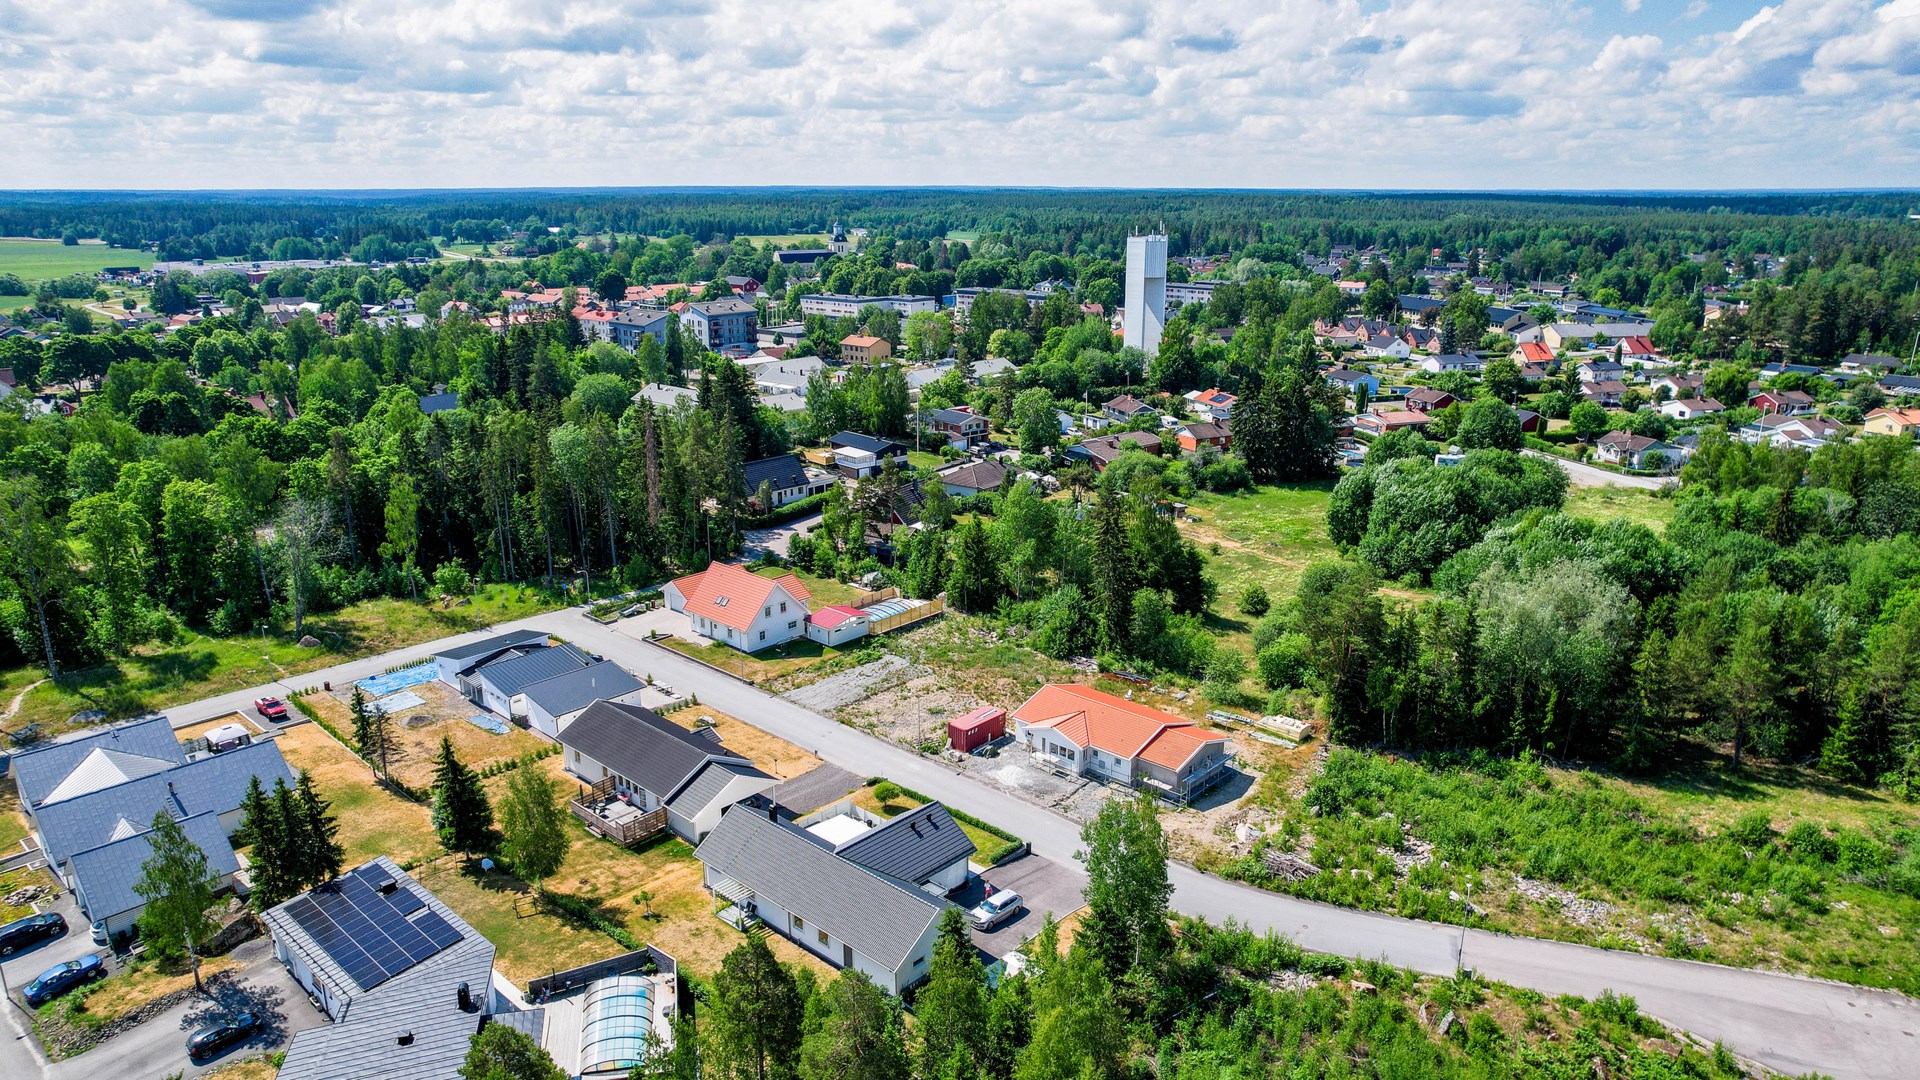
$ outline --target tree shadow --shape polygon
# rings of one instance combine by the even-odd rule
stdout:
[[[199,1062],[203,1065],[238,1053],[268,1050],[284,1041],[288,1034],[284,992],[277,987],[247,984],[236,978],[222,978],[207,987],[207,992],[190,1006],[178,1024],[180,1031],[191,1034],[243,1012],[251,1012],[260,1019],[260,1026],[246,1038]]]
[[[1736,769],[1726,751],[1696,739],[1677,740],[1666,748],[1664,765],[1660,769],[1641,774],[1623,772],[1607,764],[1568,762],[1570,767],[1586,769],[1603,776],[1651,786],[1664,792],[1739,802],[1755,802],[1775,797],[1781,790],[1796,789],[1837,800],[1872,805],[1889,803],[1887,795],[1829,777],[1800,765],[1749,757]]]

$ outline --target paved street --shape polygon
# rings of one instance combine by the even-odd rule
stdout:
[[[1523,450],[1522,453],[1559,463],[1567,472],[1571,483],[1576,486],[1589,487],[1611,486],[1657,490],[1669,481],[1663,478],[1627,475],[1610,471],[1579,462],[1574,462],[1535,450]]]
[[[1635,998],[1642,1010],[1786,1073],[1817,1070],[1842,1079],[1905,1080],[1920,1074],[1920,1001],[1826,982],[1487,933],[1307,902],[1234,883],[1176,864],[1172,873],[1177,909],[1218,922],[1231,917],[1259,932],[1273,928],[1312,950],[1371,958],[1426,972],[1451,975],[1461,961],[1490,977],[1552,994],[1594,995],[1604,989]],[[365,677],[445,646],[508,630],[539,627],[677,688],[860,775],[882,775],[999,825],[1031,842],[1036,853],[1066,863],[1079,846],[1076,823],[949,766],[858,731],[591,620],[575,607],[372,658],[167,710],[177,727],[239,708],[262,695]]]

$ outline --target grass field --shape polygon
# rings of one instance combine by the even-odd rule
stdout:
[[[825,233],[790,233],[786,234],[753,234],[740,236],[735,239],[749,240],[757,244],[770,243],[784,247],[806,244],[824,245],[828,239]]]
[[[194,635],[177,644],[140,646],[132,655],[64,674],[58,682],[45,682],[26,693],[16,714],[0,724],[8,732],[38,722],[47,735],[75,725],[71,717],[89,710],[104,711],[109,719],[119,719],[266,682],[556,608],[562,603],[530,587],[488,586],[468,605],[443,610],[436,604],[385,598],[367,601],[308,619],[304,631],[322,642],[319,648],[303,649],[286,633],[223,638]],[[41,669],[18,668],[0,673],[0,710],[25,686],[43,677]]]
[[[154,260],[152,253],[146,251],[119,249],[97,244],[68,246],[54,241],[0,239],[0,273],[14,274],[31,283],[78,273],[92,274],[107,266],[130,266],[151,267]]]
[[[1618,518],[1646,526],[1661,533],[1674,517],[1677,507],[1675,500],[1658,497],[1654,492],[1639,488],[1605,486],[1601,487],[1572,487],[1568,492],[1564,510],[1570,515],[1602,522]]]
[[[719,642],[703,645],[677,637],[661,640],[666,647],[757,684],[797,673],[829,657],[838,655],[840,651],[809,640],[797,640],[749,654]]]

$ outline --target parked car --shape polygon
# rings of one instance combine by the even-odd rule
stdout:
[[[1016,892],[1005,889],[986,898],[969,912],[969,920],[974,928],[983,931],[991,930],[1015,917],[1023,906],[1023,898]]]
[[[275,720],[284,719],[287,715],[288,711],[286,706],[279,698],[266,697],[254,701],[254,707],[264,717]]]
[[[91,924],[90,935],[92,942],[99,945],[109,945],[111,940],[105,921],[96,921]]]
[[[96,954],[88,954],[55,966],[43,972],[22,989],[27,1006],[35,1007],[62,996],[77,987],[94,980],[106,977],[108,970],[102,958]]]
[[[195,1061],[203,1061],[251,1036],[262,1027],[260,1017],[252,1012],[240,1012],[196,1033],[187,1042],[188,1056]]]
[[[68,928],[65,920],[58,912],[49,912],[26,917],[0,926],[0,956],[7,956],[42,941],[62,937]]]

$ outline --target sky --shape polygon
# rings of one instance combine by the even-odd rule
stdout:
[[[821,184],[1464,189],[1666,189],[1920,186],[1920,0],[1183,0],[970,0],[124,0],[0,0],[0,105],[10,148],[0,159],[0,188],[230,189]]]

